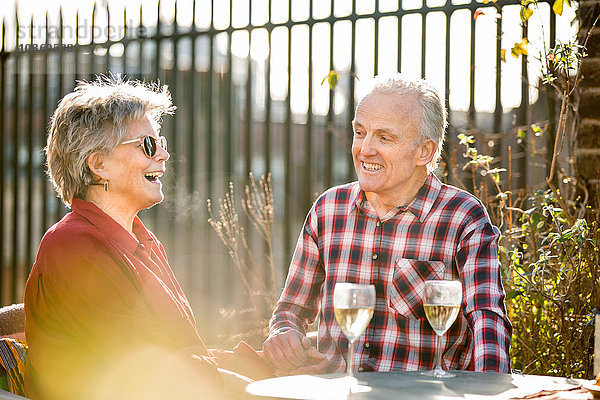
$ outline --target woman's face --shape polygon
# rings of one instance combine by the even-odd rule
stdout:
[[[160,146],[156,146],[156,154],[151,158],[147,157],[143,151],[141,142],[119,144],[106,155],[104,159],[105,179],[109,180],[108,191],[115,206],[128,211],[136,213],[140,210],[148,208],[162,201],[164,197],[160,178],[165,170],[165,163],[169,158],[169,153]],[[128,133],[125,141],[151,135],[158,138],[158,125],[147,116],[139,120],[133,121],[128,125]]]

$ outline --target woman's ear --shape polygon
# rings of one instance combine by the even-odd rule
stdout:
[[[437,149],[437,144],[430,139],[428,139],[420,145],[420,152],[418,156],[417,163],[418,166],[425,166],[429,164],[432,160],[434,156]]]
[[[104,155],[100,152],[93,152],[88,158],[88,166],[93,174],[97,175],[98,177],[103,178],[101,174],[105,171],[104,162]]]

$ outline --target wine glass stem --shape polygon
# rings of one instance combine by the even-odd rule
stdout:
[[[354,347],[354,341],[349,341],[348,351],[347,370],[347,376],[352,377],[354,376],[353,371],[353,367]]]
[[[435,371],[439,372],[443,371],[442,364],[442,336],[440,335],[436,335],[437,337],[437,345],[436,358],[436,362]]]

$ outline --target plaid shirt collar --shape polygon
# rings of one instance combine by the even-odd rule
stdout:
[[[440,192],[442,185],[438,178],[431,172],[425,182],[418,192],[414,199],[410,202],[408,206],[398,206],[381,219],[386,220],[401,212],[408,211],[412,213],[421,223],[423,223],[434,204]],[[355,199],[349,203],[348,214],[356,210],[374,218],[378,218],[373,208],[369,203],[364,192],[356,181],[351,198]]]

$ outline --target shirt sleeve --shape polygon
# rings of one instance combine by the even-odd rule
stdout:
[[[313,322],[319,310],[319,300],[321,288],[324,278],[324,272],[319,250],[317,235],[318,230],[316,204],[309,213],[297,242],[284,288],[270,322],[270,336],[292,329],[294,329],[306,334],[307,325]]]
[[[507,316],[504,304],[505,293],[501,283],[500,266],[498,256],[498,245],[499,231],[487,220],[462,235],[456,258],[457,267],[463,284],[465,314],[473,333],[473,363],[475,371],[485,371],[506,373],[510,371],[509,351],[512,332],[512,328]]]

